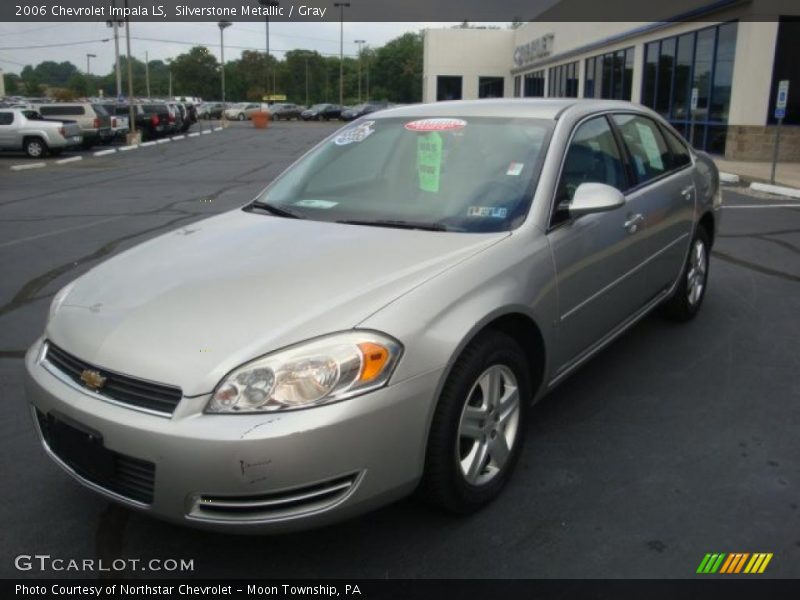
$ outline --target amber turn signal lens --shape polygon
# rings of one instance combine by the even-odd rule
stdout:
[[[358,343],[358,346],[361,351],[363,358],[362,368],[358,380],[360,382],[368,382],[376,378],[381,373],[389,358],[389,353],[387,349],[380,345],[370,342]]]

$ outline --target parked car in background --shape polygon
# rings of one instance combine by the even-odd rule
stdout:
[[[64,121],[43,118],[38,112],[28,109],[21,109],[1,108],[0,113],[0,149],[23,151],[31,158],[41,158],[49,154],[54,156],[60,154],[64,149],[80,145],[83,139],[80,127],[75,121],[68,120]]]
[[[276,103],[269,106],[269,112],[273,121],[283,120],[300,119],[303,108],[293,103]]]
[[[306,121],[311,120],[324,120],[339,119],[342,111],[342,107],[336,104],[323,103],[314,105],[307,109],[301,112],[301,118]]]
[[[183,126],[181,130],[183,133],[189,130],[193,124],[197,123],[198,120],[197,115],[197,109],[195,105],[190,103],[184,103],[185,111]]]
[[[85,102],[76,102],[72,103],[46,103],[34,104],[33,108],[45,118],[73,120],[80,126],[83,138],[82,145],[87,148],[99,143],[107,141],[113,138],[110,117],[101,104]]]
[[[225,119],[242,121],[251,119],[253,114],[257,112],[268,110],[265,104],[257,103],[240,103],[227,108],[224,112]]]
[[[199,119],[220,119],[225,109],[225,105],[221,102],[207,102],[198,106],[197,115]]]
[[[118,111],[118,105],[116,104],[107,103],[102,105],[111,118],[111,124],[112,136],[117,139],[124,138],[130,130],[129,120],[129,114],[125,111]]]
[[[443,102],[388,110],[343,129],[308,152],[246,206],[192,224],[192,235],[164,234],[90,269],[55,295],[42,334],[25,354],[26,390],[34,423],[47,455],[86,488],[127,506],[181,524],[240,533],[273,532],[324,525],[383,505],[416,491],[430,502],[460,515],[476,511],[496,498],[510,479],[527,435],[529,407],[657,307],[676,321],[689,321],[699,313],[707,289],[710,253],[721,215],[719,172],[709,156],[692,149],[660,114],[630,102],[564,98]],[[651,342],[669,332],[650,327]],[[708,324],[696,331],[700,346]],[[656,421],[647,435],[658,435]]]
[[[153,140],[169,133],[169,127],[170,113],[169,108],[166,103],[154,102],[138,103],[133,104],[134,117],[137,131],[141,132],[143,141]],[[117,108],[118,113],[123,111],[127,114],[130,108],[125,105],[119,105]]]
[[[391,106],[388,102],[367,102],[342,111],[341,114],[341,119],[345,121],[350,121],[365,115],[388,108]]]
[[[174,102],[167,102],[169,113],[167,128],[167,133],[177,133],[182,129],[183,123],[184,108],[181,104]]]

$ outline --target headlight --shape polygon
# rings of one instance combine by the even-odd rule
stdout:
[[[352,397],[383,386],[388,380],[400,356],[402,348],[399,342],[385,335],[368,331],[354,331],[324,337],[267,355],[236,368],[220,382],[206,408],[206,413],[246,413],[279,411],[325,404]]]
[[[55,294],[51,303],[48,316],[48,323],[52,320],[55,315],[74,286],[75,280],[62,288]]]

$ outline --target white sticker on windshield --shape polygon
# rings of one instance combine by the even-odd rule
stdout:
[[[353,143],[361,142],[374,132],[374,127],[375,121],[366,121],[354,127],[351,127],[343,131],[334,138],[334,143],[339,146],[346,145]]]
[[[495,218],[506,218],[507,214],[507,208],[503,207],[480,207],[472,206],[468,207],[467,214],[468,217]]]
[[[294,203],[292,203],[296,206],[315,208],[324,209],[328,209],[338,205],[338,202],[325,200],[315,199],[304,199]]]
[[[522,172],[524,167],[524,163],[511,162],[506,172],[507,176],[519,176]]]

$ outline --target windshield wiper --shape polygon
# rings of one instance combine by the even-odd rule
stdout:
[[[296,212],[289,209],[264,202],[258,201],[254,201],[245,208],[263,210],[277,216],[288,218],[303,219],[306,217]]]
[[[413,229],[431,231],[448,231],[448,228],[444,225],[437,223],[408,221],[402,220],[339,220],[338,223],[347,224],[406,229]]]

